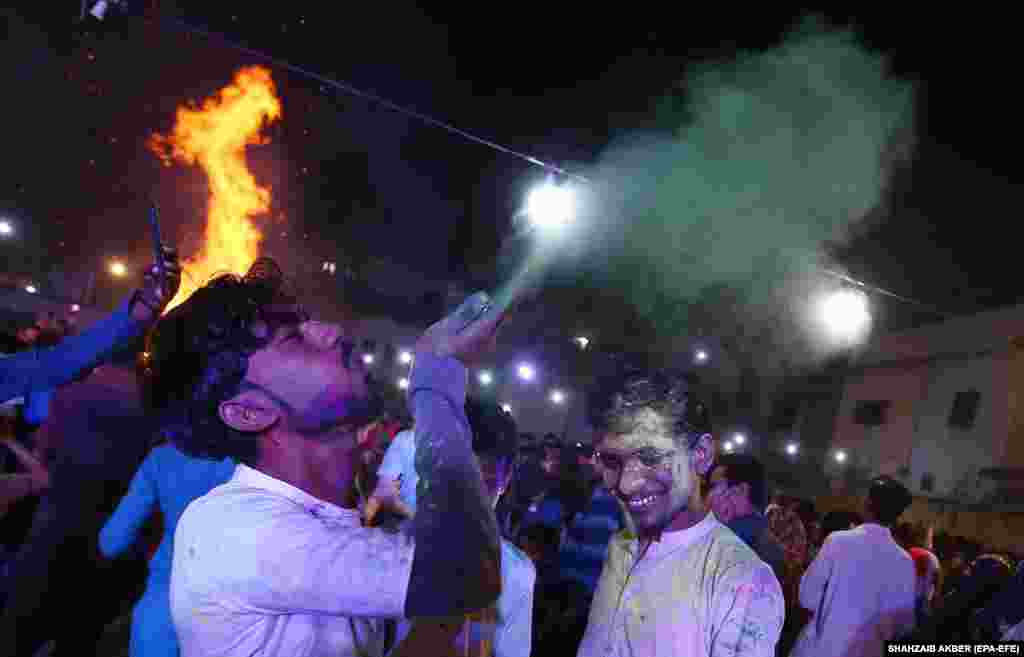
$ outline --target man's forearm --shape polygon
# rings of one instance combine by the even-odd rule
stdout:
[[[26,392],[52,389],[68,383],[85,370],[99,363],[117,347],[141,334],[146,325],[131,316],[130,301],[124,303],[109,316],[79,335],[67,338],[54,347],[36,352],[37,358],[33,373],[26,388]]]
[[[492,603],[500,592],[500,550],[497,523],[484,494],[482,478],[472,448],[470,429],[464,413],[466,369],[453,358],[441,358],[428,354],[419,354],[413,374],[411,401],[416,427],[416,469],[420,479],[417,488],[417,510],[412,523],[416,549],[406,604],[407,617],[447,616],[480,609]]]

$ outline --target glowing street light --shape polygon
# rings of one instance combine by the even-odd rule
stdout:
[[[536,376],[535,369],[531,365],[523,363],[519,365],[516,372],[521,380],[529,382],[534,380]]]
[[[408,389],[409,385],[409,379],[403,377],[398,379],[397,384],[400,389],[404,390]]]
[[[745,435],[741,433],[734,434],[733,440],[737,445],[741,445],[745,444],[746,439]]]
[[[844,450],[839,450],[835,453],[834,457],[837,463],[842,463],[846,461],[847,455]]]
[[[726,441],[723,445],[723,450],[728,453],[733,451],[734,447],[733,448],[733,443],[730,441]]]
[[[478,380],[481,385],[485,386],[489,386],[493,381],[493,377],[490,371],[483,370],[478,375]]]
[[[569,187],[557,185],[552,181],[548,181],[535,188],[527,197],[526,212],[531,222],[538,227],[546,229],[555,229],[560,228],[573,221],[576,211],[576,201],[574,193]]]
[[[559,405],[565,402],[566,396],[564,392],[560,390],[556,389],[551,391],[550,395],[550,399],[553,404]]]
[[[127,267],[123,262],[119,261],[114,261],[109,265],[109,270],[112,275],[116,277],[122,277],[126,275],[127,271]]]
[[[365,353],[362,357],[363,362],[367,365],[372,365],[375,359],[373,354]]]
[[[413,354],[406,350],[404,350],[399,353],[398,359],[401,364],[407,365],[413,363]]]
[[[81,310],[81,306],[78,304],[72,304],[70,307],[70,312],[75,313],[79,312]]]
[[[501,406],[502,411],[508,414],[512,413],[512,406],[506,403]]]
[[[0,220],[0,236],[9,236],[13,234],[14,230],[13,225],[9,221],[5,220]]]
[[[586,350],[588,346],[590,341],[587,337],[579,336],[573,340],[578,347],[582,350]]]
[[[827,295],[820,301],[819,318],[830,337],[839,342],[848,343],[857,341],[863,338],[870,328],[872,320],[868,298],[863,292],[853,289],[842,289]]]
[[[703,364],[707,362],[709,358],[709,355],[707,351],[701,349],[696,351],[694,356],[695,360],[698,364]]]
[[[37,289],[34,285],[30,284],[25,287],[25,291],[30,294],[35,294],[39,291]]]
[[[797,443],[793,442],[795,443],[790,443],[786,446],[785,450],[788,455],[794,456],[798,453],[799,449]]]

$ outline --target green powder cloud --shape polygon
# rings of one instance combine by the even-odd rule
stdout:
[[[637,135],[613,144],[587,175],[595,182],[584,191],[580,233],[573,241],[583,250],[571,265],[579,273],[625,289],[639,310],[666,330],[679,331],[685,323],[686,303],[716,285],[742,289],[747,298],[763,304],[802,276],[814,275],[806,264],[849,235],[850,229],[883,203],[890,168],[885,161],[911,132],[913,112],[913,83],[889,76],[886,58],[863,47],[854,32],[829,30],[816,20],[807,20],[786,37],[781,46],[766,52],[739,54],[734,60],[696,66],[685,74],[686,105],[672,113],[676,127],[670,135]]]

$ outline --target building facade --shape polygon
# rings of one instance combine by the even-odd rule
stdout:
[[[974,504],[1010,503],[1024,480],[1024,305],[954,319],[910,331],[879,336],[857,354],[843,381],[826,470],[838,492],[880,473],[901,478],[916,496]]]

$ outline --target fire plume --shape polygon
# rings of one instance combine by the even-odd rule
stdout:
[[[210,189],[204,239],[198,253],[182,262],[184,273],[179,291],[167,307],[168,311],[181,303],[213,276],[227,272],[244,274],[257,258],[263,235],[252,219],[270,209],[271,193],[270,187],[260,186],[248,168],[245,156],[246,146],[268,143],[260,134],[262,126],[280,118],[281,107],[270,72],[259,66],[243,68],[236,72],[233,82],[199,104],[193,102],[178,108],[173,132],[169,135],[153,134],[148,145],[168,167],[176,161],[189,165],[199,164],[208,177]]]

